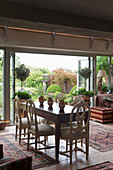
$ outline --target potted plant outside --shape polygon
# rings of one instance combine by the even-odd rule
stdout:
[[[47,102],[49,106],[49,109],[52,109],[53,102],[53,98],[52,95],[48,95],[47,99],[48,97]]]
[[[60,93],[58,96],[59,105],[60,111],[64,111],[65,105],[65,101],[64,101],[66,97],[65,96],[63,93]]]
[[[27,99],[31,98],[31,96],[30,92],[29,92],[25,90],[21,90],[19,91],[14,93],[13,97],[12,98],[13,101],[15,101],[15,96],[18,96],[19,100],[20,108],[21,112],[21,116],[24,117],[26,116],[26,113],[25,110],[23,114],[23,107],[21,105],[22,102],[26,102],[27,100]]]
[[[86,103],[88,103],[90,106],[90,97],[93,97],[95,95],[93,91],[86,91],[86,89],[84,88],[80,88],[77,93],[78,95],[82,95],[82,96]]]
[[[40,106],[43,106],[43,104],[45,100],[44,94],[45,95],[44,89],[42,84],[40,83],[37,87],[37,91],[38,97],[40,104]]]
[[[85,79],[85,89],[86,87],[86,80],[90,78],[91,73],[91,69],[86,67],[83,69],[79,70],[79,75]]]

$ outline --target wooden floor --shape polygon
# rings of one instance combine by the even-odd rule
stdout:
[[[71,166],[70,163],[69,158],[66,157],[62,155],[59,156],[59,159],[60,163],[58,164],[43,168],[40,168],[40,170],[46,170],[44,169],[49,170],[77,170],[77,169],[92,165],[106,161],[110,161],[113,162],[113,150],[111,151],[105,152],[101,152],[91,147],[89,149],[89,159],[87,162],[86,159],[85,154],[84,154],[80,152],[77,153],[77,158],[75,158],[75,154],[73,152],[73,162]],[[0,131],[0,135],[8,133],[13,133],[11,132],[15,133],[15,127],[13,126],[9,126],[11,127],[8,127],[4,130]],[[43,150],[41,150],[53,158],[55,158],[55,154],[54,147],[53,149]],[[103,124],[99,123],[102,126],[108,127],[113,129],[113,123],[105,124]],[[65,142],[63,141],[61,141],[60,146],[60,150],[64,150],[65,146]],[[49,143],[53,143],[54,142],[54,138],[53,137],[49,137]],[[96,122],[92,121],[92,123],[97,124],[99,124]]]

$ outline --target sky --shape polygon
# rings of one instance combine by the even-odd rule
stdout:
[[[28,65],[34,67],[43,68],[47,68],[51,71],[57,68],[62,68],[60,67],[64,68],[72,70],[72,71],[77,70],[78,57],[80,60],[80,57],[61,55],[39,54],[23,53],[16,53],[17,56],[20,57],[20,62],[23,64]]]

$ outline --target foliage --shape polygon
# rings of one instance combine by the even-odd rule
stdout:
[[[103,92],[107,92],[108,91],[108,87],[104,82],[102,85],[102,90]]]
[[[84,88],[80,88],[77,93],[79,95],[87,95],[91,97],[95,95],[93,91],[86,91],[86,89]]]
[[[73,97],[69,97],[65,99],[65,102],[68,104],[73,102],[74,101]]]
[[[53,84],[57,84],[61,86],[63,90],[63,87],[71,87],[76,84],[77,84],[77,74],[76,74],[73,72],[72,71],[61,68],[59,69],[57,69],[53,71],[51,76],[50,77],[50,83]]]
[[[78,96],[77,95],[77,85],[75,85],[71,90],[69,94],[72,95]]]
[[[56,102],[58,95],[61,93],[57,91],[54,93],[53,92],[53,97],[55,100]]]
[[[53,99],[53,95],[52,94],[48,94],[47,97],[47,99]]]
[[[56,91],[61,92],[62,90],[62,89],[59,85],[55,84],[51,84],[47,89],[47,93],[55,93]]]
[[[77,92],[78,95],[84,95],[84,92],[86,92],[86,89],[84,88],[80,88]]]
[[[91,69],[89,68],[84,67],[86,68],[79,70],[79,75],[85,79],[85,89],[86,87],[86,79],[90,78],[91,73]]]
[[[40,83],[41,84],[37,85],[37,90],[36,91],[39,98],[40,95],[40,97],[45,95],[44,88],[43,90],[43,85]]]
[[[39,68],[34,68],[36,69],[33,69],[29,72],[31,72],[29,77],[27,79],[27,87],[32,87],[30,86],[35,87],[37,87],[38,84],[39,86],[40,82],[41,84],[44,79],[48,88],[49,85],[48,80],[49,82],[49,77],[46,78],[42,76],[45,74],[48,74],[49,76],[50,73],[48,69],[42,68],[43,69]]]
[[[110,91],[112,94],[113,90],[113,85],[111,85],[110,87]]]
[[[2,107],[2,82],[0,85],[0,107]]]
[[[42,82],[42,78],[38,73],[34,72],[35,73],[31,73],[31,74],[27,79],[27,87],[36,87],[37,89],[37,85],[41,84]]]
[[[58,97],[58,101],[64,101],[66,98],[65,94],[61,93],[59,95],[58,93],[57,99]]]
[[[97,74],[99,70],[105,70],[107,75],[109,74],[109,61],[107,56],[97,56],[97,65],[96,70],[97,68]],[[113,57],[111,57],[111,73],[113,76]]]
[[[86,91],[85,90],[84,95],[87,95],[91,97],[95,95],[93,91]]]
[[[27,99],[31,98],[31,93],[30,95],[27,91],[23,90],[25,91],[21,91],[15,92],[15,93],[12,98],[13,99],[14,99],[16,95],[20,98],[18,99]]]
[[[91,69],[90,68],[86,68],[85,66],[85,68],[80,70],[79,72],[80,76],[81,76],[86,79],[90,78],[91,73]]]
[[[19,67],[16,67],[15,70],[16,75],[17,79],[19,79],[21,82],[21,88],[22,86],[22,82],[26,80],[26,79],[29,75],[30,71],[28,68],[26,68],[24,64],[20,64],[22,65],[19,65]]]

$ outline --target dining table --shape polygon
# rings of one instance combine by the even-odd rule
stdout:
[[[60,136],[60,132],[61,124],[64,124],[69,122],[70,120],[70,114],[72,110],[73,106],[65,105],[64,111],[60,111],[59,104],[56,102],[55,101],[52,107],[52,109],[49,109],[49,107],[46,101],[44,101],[43,107],[42,105],[41,107],[39,102],[35,102],[35,106],[36,112],[37,115],[46,119],[55,123],[55,147],[56,145],[55,150],[55,155],[57,162],[59,159],[59,146]],[[73,115],[73,119],[75,117],[76,113],[74,113]],[[25,103],[21,104],[24,106],[25,106]],[[87,115],[86,113],[86,118],[85,118],[87,121]]]

